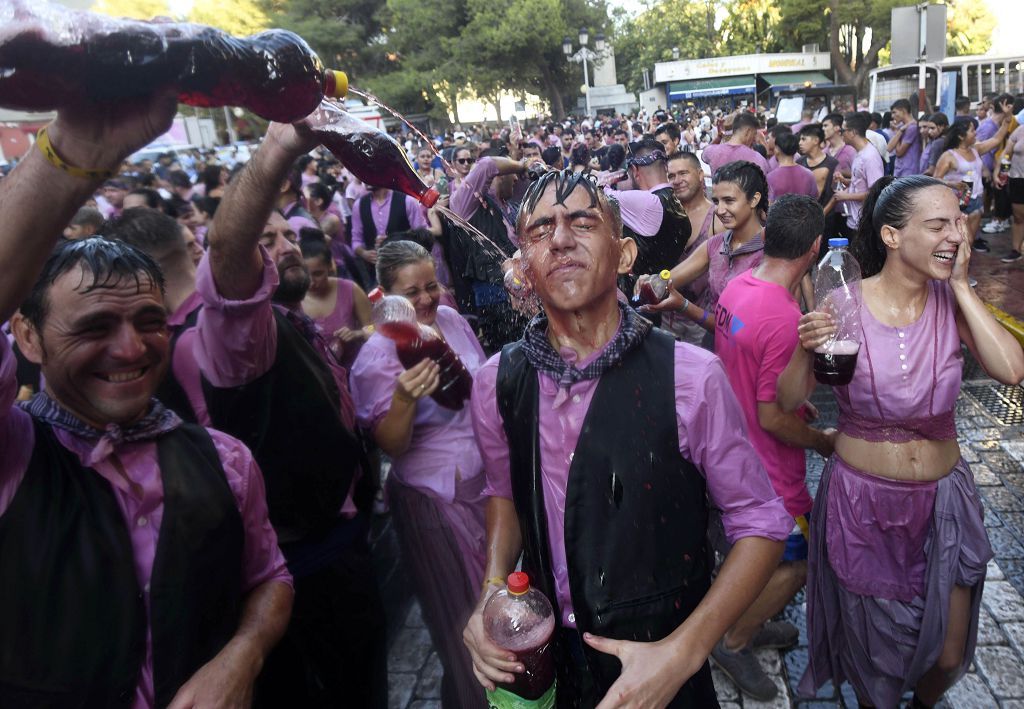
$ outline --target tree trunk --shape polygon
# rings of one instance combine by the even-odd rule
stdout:
[[[494,107],[499,127],[502,123],[502,116],[500,102],[500,96],[495,96],[492,104]]]
[[[545,92],[549,100],[552,118],[557,119],[561,119],[565,117],[565,112],[564,99],[556,81],[555,81],[548,68],[545,66],[542,73],[542,79],[544,84]]]
[[[850,84],[855,82],[855,76],[850,64],[842,52],[840,39],[841,27],[838,16],[839,0],[829,0],[830,13],[829,18],[829,48],[833,67],[841,83]]]

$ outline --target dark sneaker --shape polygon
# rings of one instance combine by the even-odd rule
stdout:
[[[710,655],[716,664],[723,672],[745,694],[759,701],[770,701],[776,697],[778,690],[774,683],[766,674],[749,648],[733,652],[725,648],[723,639],[718,642]]]
[[[980,252],[989,252],[990,250],[988,243],[983,238],[977,238],[974,242],[973,246],[973,250]]]
[[[772,621],[765,624],[752,640],[751,645],[752,649],[779,649],[784,650],[797,646],[799,638],[799,632],[796,626],[788,622],[782,621]]]
[[[1001,258],[1001,262],[1006,263],[1014,263],[1022,258],[1022,253],[1016,250],[1012,250],[1007,256]]]

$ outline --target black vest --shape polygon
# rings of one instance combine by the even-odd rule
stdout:
[[[516,248],[509,238],[501,208],[491,194],[483,194],[484,204],[480,204],[468,222],[486,236],[502,253],[497,253],[492,245],[481,243],[461,229],[463,236],[461,247],[465,249],[466,261],[463,267],[463,275],[471,281],[485,282],[500,285],[504,282],[500,263],[514,254]]]
[[[0,707],[105,709],[130,706],[145,655],[146,615],[135,569],[129,532],[109,483],[58,442],[49,425],[35,421],[35,446],[25,477],[0,522],[0,578],[4,579],[0,612]],[[157,706],[166,706],[189,677],[223,648],[237,630],[240,614],[244,532],[241,517],[208,432],[198,426],[184,425],[158,438],[157,449],[164,494],[164,510],[150,585],[155,697]]]
[[[407,231],[411,228],[406,209],[406,201],[404,193],[392,192],[388,221],[385,231],[386,235]],[[372,249],[375,242],[376,230],[371,209],[372,193],[360,198],[359,207],[363,226],[365,243]]]
[[[710,561],[706,544],[707,512],[704,478],[680,453],[675,413],[674,340],[656,328],[616,366],[603,373],[585,419],[569,472],[565,504],[564,534],[571,594],[577,630],[613,638],[648,642],[662,639],[676,629],[700,603],[710,585]],[[523,354],[521,342],[503,348],[497,379],[498,404],[509,445],[513,496],[523,540],[523,568],[557,608],[543,492],[538,427],[539,386],[537,372]],[[671,706],[701,707],[718,705],[707,664],[682,687]],[[622,671],[618,659],[583,646],[599,701]],[[573,680],[559,678],[563,687]]]
[[[663,216],[660,228],[654,236],[639,236],[630,228],[624,225],[624,235],[633,238],[637,245],[638,254],[631,271],[636,274],[657,273],[664,269],[670,269],[679,263],[691,234],[691,226],[684,209],[669,187],[665,187],[652,193],[661,201]]]
[[[264,475],[270,519],[282,543],[296,541],[311,533],[324,531],[336,522],[361,454],[357,437],[341,421],[339,391],[330,368],[319,353],[278,309],[274,308],[277,336],[277,347],[273,365],[264,375],[245,385],[232,388],[216,388],[203,377],[202,385],[212,426],[242,440],[251,450]]]

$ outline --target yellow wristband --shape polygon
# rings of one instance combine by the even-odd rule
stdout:
[[[505,579],[497,576],[493,576],[485,580],[483,585],[485,589],[490,585],[505,586]]]
[[[117,171],[88,169],[74,166],[63,160],[57,153],[50,141],[46,125],[38,131],[36,145],[50,164],[73,177],[92,180],[104,180],[115,176]]]

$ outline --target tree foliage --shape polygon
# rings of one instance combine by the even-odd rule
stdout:
[[[996,20],[986,4],[972,0],[947,0],[947,53],[951,56],[973,55],[986,53],[992,45],[992,33],[996,26]]]

